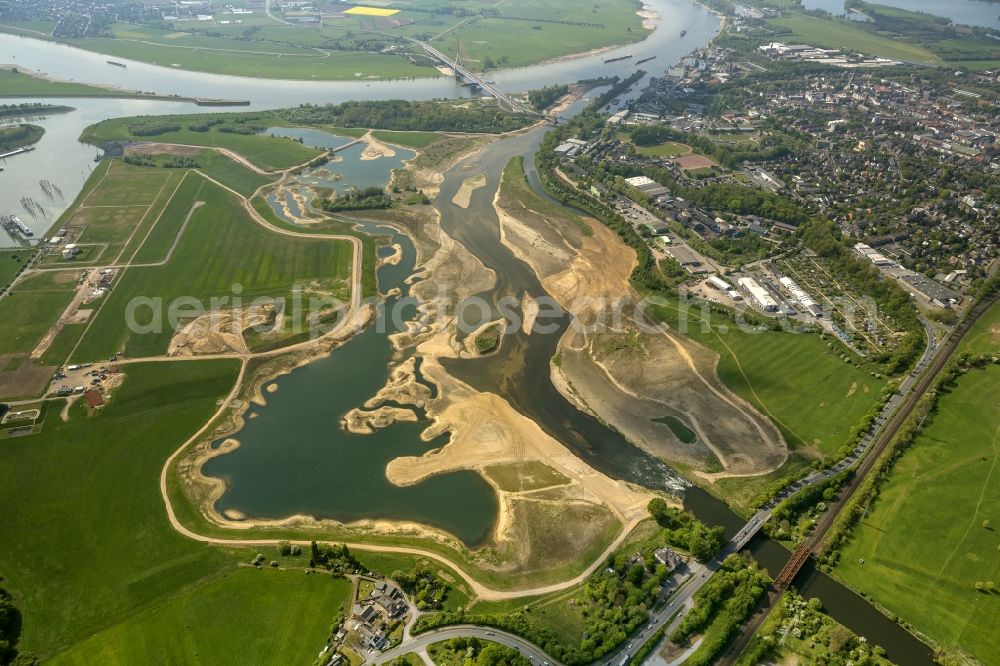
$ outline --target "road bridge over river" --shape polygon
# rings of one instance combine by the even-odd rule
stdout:
[[[422,41],[413,40],[426,51],[428,55],[452,69],[455,74],[456,78],[462,78],[480,87],[486,92],[495,98],[501,106],[505,106],[515,113],[522,113],[532,115],[539,115],[534,110],[527,107],[501,91],[492,84],[484,79],[479,75],[469,70],[439,50]]]

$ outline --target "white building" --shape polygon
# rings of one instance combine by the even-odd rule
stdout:
[[[766,312],[774,312],[778,311],[778,304],[765,289],[752,278],[748,277],[743,277],[738,280],[738,286],[748,293],[754,303],[759,307]]]

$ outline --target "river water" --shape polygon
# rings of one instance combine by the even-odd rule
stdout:
[[[427,422],[397,424],[367,436],[350,435],[334,425],[343,413],[372,396],[385,382],[392,353],[385,333],[372,326],[329,356],[276,380],[277,392],[267,394],[268,405],[252,408],[235,452],[210,460],[204,471],[227,480],[228,489],[217,505],[220,510],[237,509],[255,517],[276,518],[298,513],[345,520],[391,518],[427,523],[446,529],[474,547],[488,536],[496,511],[496,500],[486,483],[471,471],[441,475],[407,488],[393,487],[384,477],[385,464],[399,455],[418,455],[441,442],[422,443],[417,436]],[[251,109],[363,99],[456,97],[465,91],[443,78],[373,83],[273,81],[185,72],[133,62],[126,69],[107,66],[103,56],[48,42],[0,35],[0,59],[61,78],[185,96],[251,98]],[[677,493],[684,484],[675,472],[567,402],[550,383],[548,368],[559,335],[515,335],[504,340],[499,353],[488,358],[447,363],[448,370],[479,389],[497,392],[594,467],[610,476]],[[489,201],[504,165],[513,155],[523,155],[530,182],[538,189],[531,157],[543,134],[539,131],[498,143],[447,176],[437,201],[443,227],[497,273],[498,281],[488,297],[544,293],[533,272],[500,243],[496,216]],[[46,207],[46,219],[24,220],[41,233],[70,203],[91,170],[95,149],[76,140],[83,127],[108,117],[204,112],[204,107],[164,100],[71,99],[49,101],[76,107],[76,111],[39,121],[48,131],[35,152],[10,160],[0,178],[0,201],[11,202],[38,189],[37,181],[45,177],[64,190],[62,199],[38,201]],[[604,66],[602,59],[632,52],[636,59],[657,55],[645,68],[658,73],[714,36],[719,21],[705,9],[676,0],[649,0],[661,16],[660,25],[645,41],[592,57],[497,73],[494,77],[501,89],[515,91],[610,74],[627,75],[635,69],[629,60]],[[806,581],[804,593],[820,597],[833,617],[888,650],[890,658],[901,664],[929,664],[926,647],[848,590],[823,575]],[[685,504],[703,520],[735,532],[742,521],[721,502],[695,487],[685,490]],[[405,249],[403,263],[378,269],[382,290],[401,285],[413,266],[412,244],[391,229],[368,231],[388,234]],[[471,168],[486,173],[489,185],[474,192],[468,212],[454,207],[450,200]],[[778,571],[789,553],[772,541],[757,539],[752,552],[773,575]],[[685,39],[676,37],[681,27],[689,30]]]
[[[873,0],[872,4],[879,4],[916,12],[921,12],[947,18],[956,24],[979,27],[1000,28],[1000,4],[983,0]],[[802,6],[806,9],[822,9],[836,16],[851,15],[846,13],[844,0],[802,0]]]

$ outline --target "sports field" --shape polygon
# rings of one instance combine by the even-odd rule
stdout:
[[[302,285],[308,288],[302,307],[309,313],[308,296],[332,295],[345,301],[348,297],[352,247],[345,242],[317,239],[294,238],[266,230],[249,218],[234,196],[206,179],[194,192],[186,189],[187,206],[180,200],[171,201],[171,208],[183,210],[185,219],[197,200],[205,204],[195,208],[169,260],[163,265],[143,266],[127,269],[90,326],[73,357],[79,360],[100,360],[123,350],[130,358],[164,354],[174,331],[168,323],[168,306],[182,298],[194,298],[207,309],[213,298],[233,297],[237,292],[245,304],[259,297],[284,298],[290,296],[294,285]],[[150,324],[157,311],[163,318],[163,325],[150,332],[135,332],[127,325],[126,312],[135,299],[151,299],[158,304],[146,309],[139,323]],[[176,233],[151,235],[142,251],[164,256],[176,238]],[[177,224],[177,216],[171,214],[168,224]]]
[[[990,365],[985,369],[969,371],[939,399],[937,408],[914,443],[903,453],[842,552],[834,575],[867,594],[951,653],[968,653],[983,663],[993,663],[1000,652],[1000,593],[976,589],[976,583],[1000,585],[1000,538],[996,529],[1000,519],[1000,407],[995,399],[1000,382],[1000,367]]]
[[[103,121],[85,129],[80,140],[99,145],[108,141],[146,141],[210,147],[227,148],[239,154],[263,170],[285,169],[302,164],[319,155],[320,151],[305,146],[289,139],[273,137],[265,134],[244,134],[220,131],[220,127],[227,126],[237,127],[245,124],[261,127],[268,127],[286,124],[267,113],[255,114],[212,114],[122,118]],[[151,125],[174,127],[178,129],[153,135],[134,134],[132,130]],[[190,127],[220,120],[222,124],[208,127],[207,131],[194,131]]]

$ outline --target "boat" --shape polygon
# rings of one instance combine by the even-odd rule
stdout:
[[[28,237],[33,236],[33,231],[26,225],[15,215],[10,218],[12,222],[16,227],[23,235]]]
[[[626,55],[605,59],[604,62],[606,64],[620,61],[632,58],[634,56],[631,54],[626,54]]]
[[[682,29],[680,32],[680,37],[684,37],[687,33],[687,31],[686,29]]]
[[[250,100],[227,100],[221,99],[195,98],[195,104],[199,106],[247,106],[251,104]]]
[[[636,66],[654,59],[658,56],[655,55],[654,56],[650,56],[639,60],[635,62]]]
[[[108,60],[107,63],[111,65],[123,68],[127,68],[126,64],[115,61]]]

